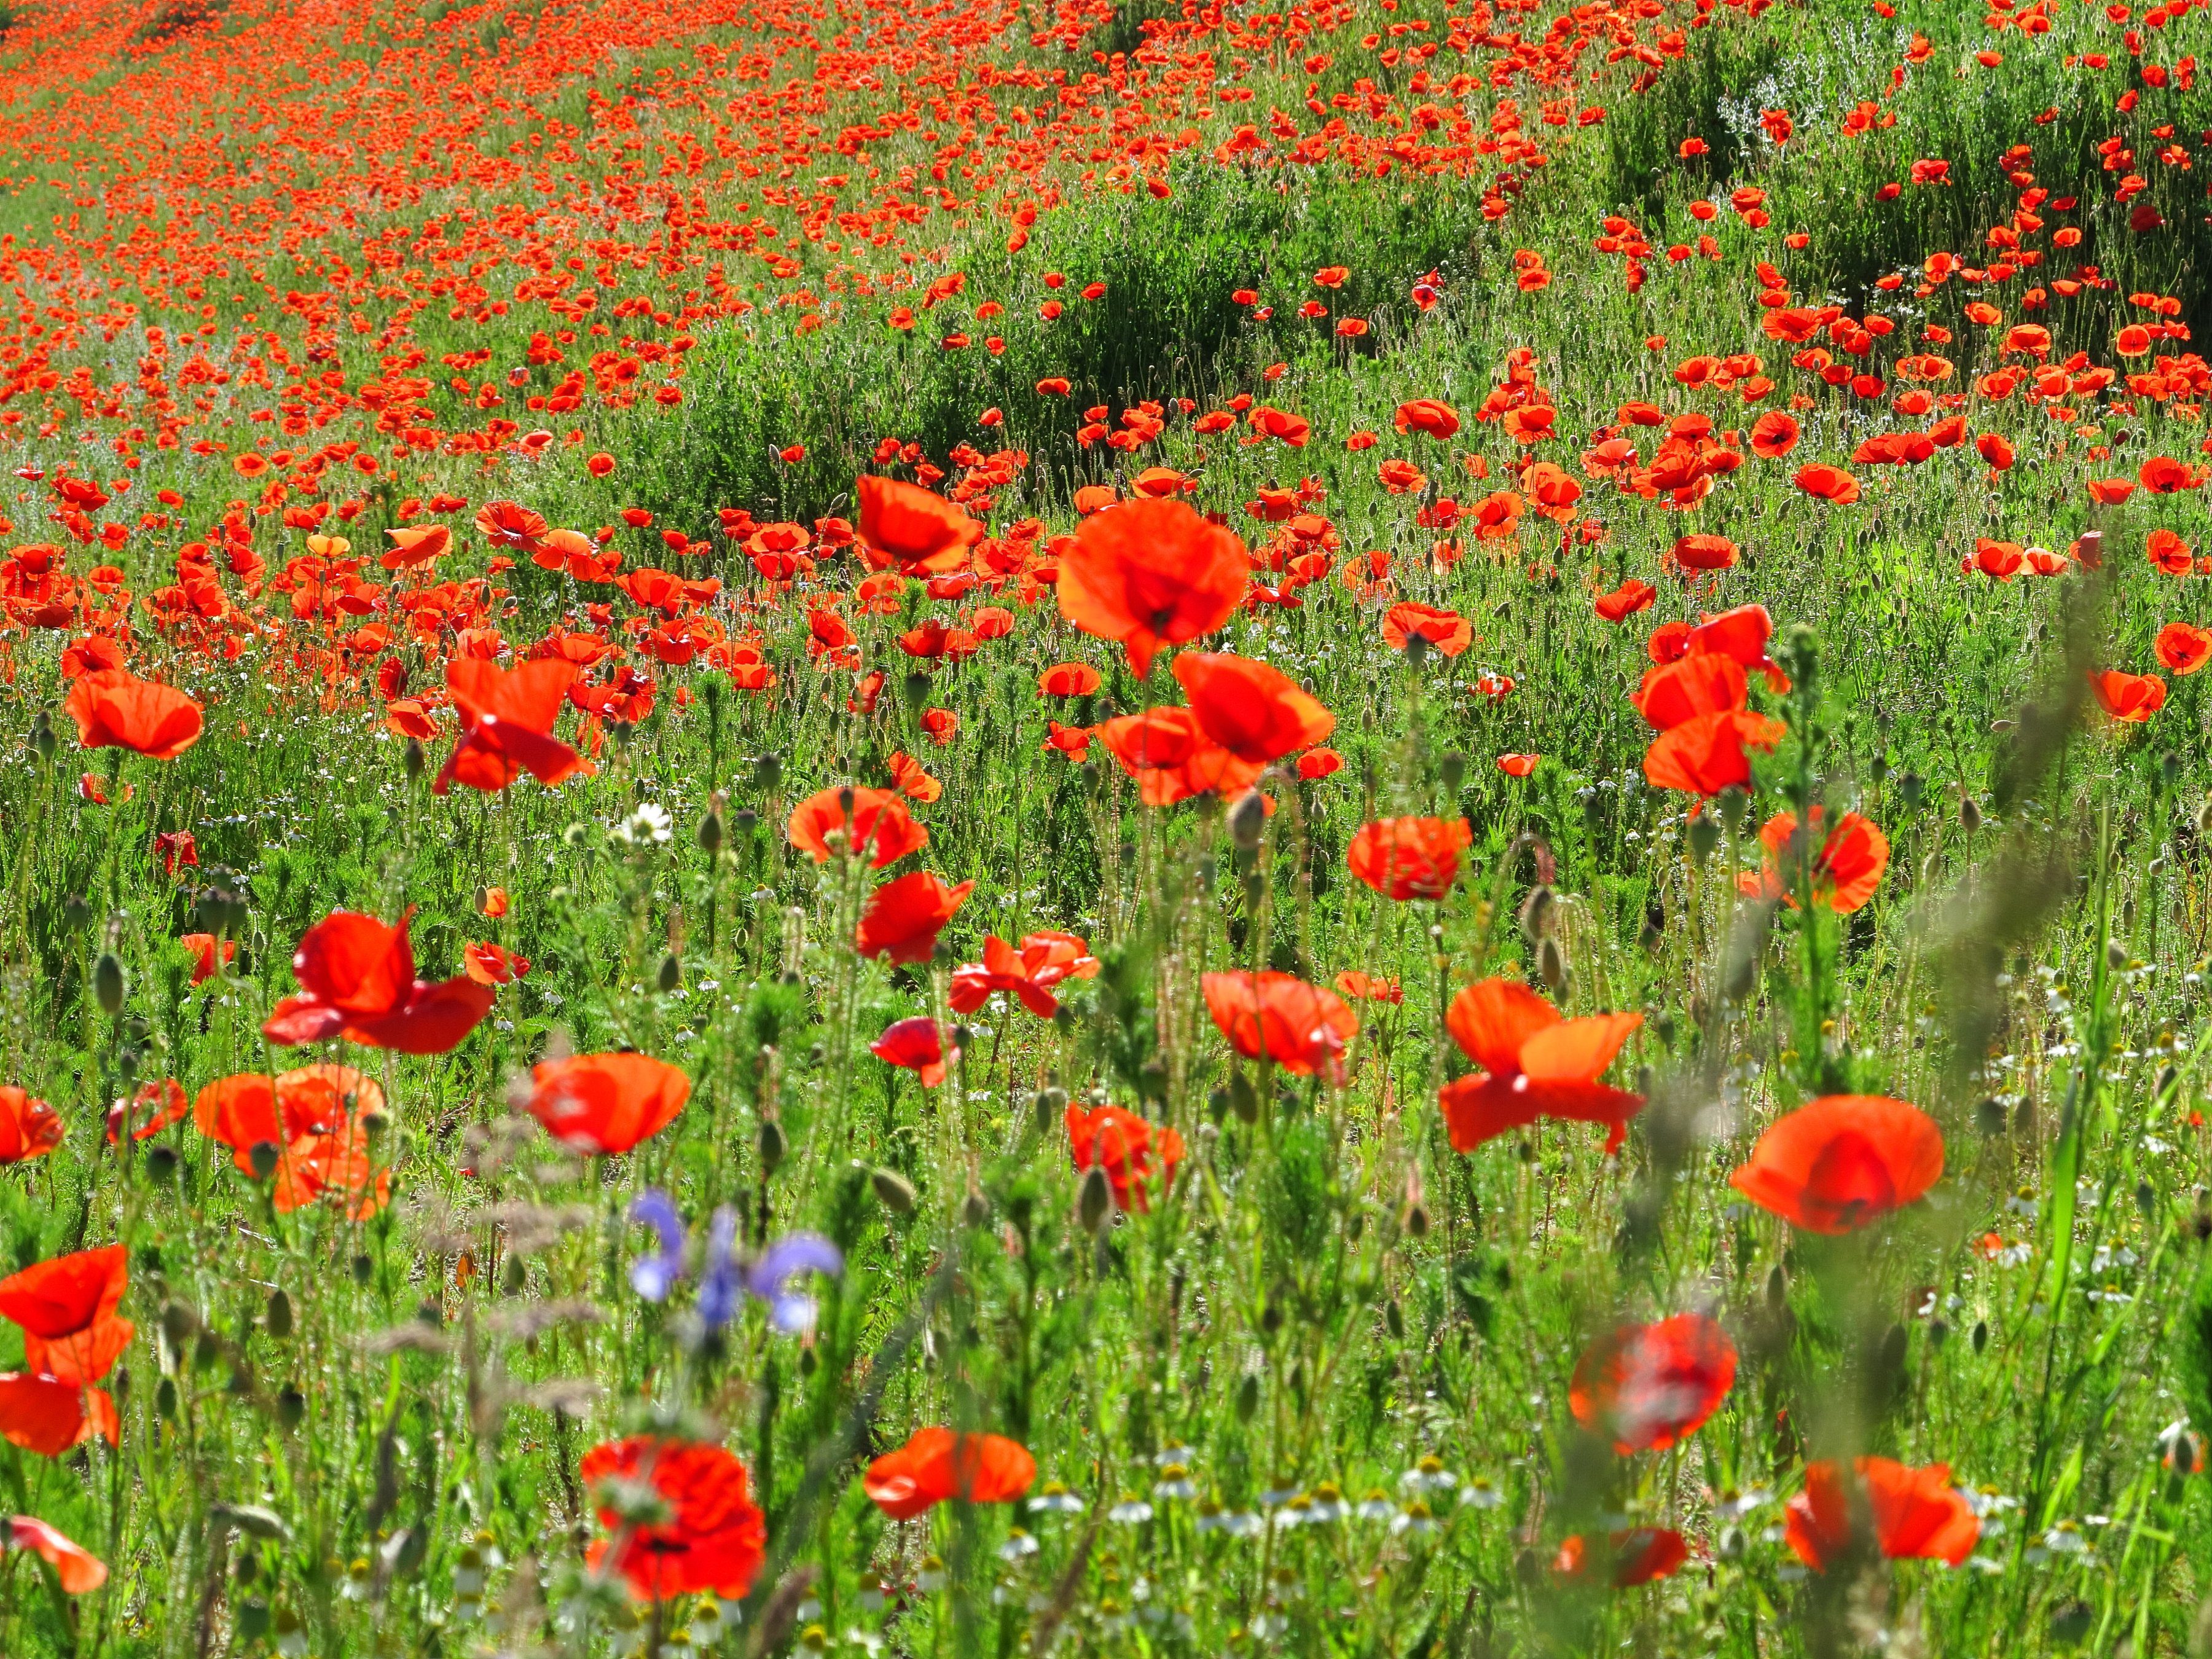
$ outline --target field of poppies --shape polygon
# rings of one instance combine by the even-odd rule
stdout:
[[[5,0],[0,26],[0,1654],[12,1659],[1102,1655],[1341,1657],[2212,1655],[2212,1075],[2197,1058],[2212,966],[2212,526],[2208,526],[2212,100],[2195,88],[2205,1],[1562,0]]]

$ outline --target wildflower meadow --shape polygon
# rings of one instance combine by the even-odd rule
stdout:
[[[2212,1656],[2212,722],[2211,471],[2212,94],[2206,0],[4,0],[0,9],[0,1655],[10,1659],[1042,1658]]]

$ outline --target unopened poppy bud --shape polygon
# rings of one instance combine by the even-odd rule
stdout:
[[[279,1158],[279,1151],[274,1142],[259,1140],[251,1146],[248,1156],[253,1178],[258,1181],[265,1181],[273,1174]]]
[[[366,1286],[374,1276],[374,1259],[364,1251],[353,1255],[350,1265],[350,1273],[356,1285]]]
[[[204,1370],[211,1368],[222,1354],[222,1343],[213,1332],[203,1328],[199,1331],[193,1345],[192,1363],[195,1368]]]
[[[755,788],[764,793],[772,793],[780,787],[782,778],[782,763],[780,756],[772,753],[756,757],[753,768],[753,784]]]
[[[1094,796],[1097,794],[1101,787],[1104,774],[1097,762],[1085,761],[1080,769],[1083,785],[1086,793]]]
[[[878,1200],[887,1210],[898,1216],[910,1216],[917,1207],[918,1195],[912,1183],[896,1171],[878,1167],[871,1173],[871,1183]]]
[[[1085,1173],[1078,1197],[1078,1218],[1085,1231],[1096,1234],[1109,1216],[1113,1204],[1111,1186],[1103,1166],[1095,1164]]]
[[[1721,1559],[1733,1561],[1741,1560],[1747,1550],[1747,1539],[1742,1528],[1735,1525],[1723,1529],[1717,1544],[1717,1553]]]
[[[1922,799],[1924,789],[1924,779],[1915,770],[1909,769],[1900,775],[1898,780],[1898,790],[1901,803],[1907,811],[1917,810]]]
[[[1403,650],[1408,666],[1417,670],[1424,666],[1431,647],[1431,642],[1425,634],[1415,631],[1408,631]]]
[[[1784,659],[1794,678],[1802,683],[1809,684],[1816,678],[1819,667],[1819,649],[1817,635],[1809,626],[1800,623],[1790,629],[1784,647]]]
[[[50,761],[57,751],[58,740],[52,727],[50,718],[42,711],[36,719],[29,737],[30,746],[41,761]]]
[[[1778,1263],[1771,1268],[1765,1287],[1765,1298],[1770,1312],[1779,1312],[1787,1303],[1787,1279],[1781,1266]]]
[[[86,899],[81,896],[72,895],[64,902],[63,911],[65,925],[73,931],[81,931],[90,925],[92,915],[91,908]],[[2212,810],[2212,803],[2208,803],[2208,810]]]
[[[1249,1077],[1241,1070],[1232,1073],[1230,1084],[1230,1103],[1239,1121],[1248,1124],[1256,1122],[1260,1115],[1260,1102],[1256,1089]]]
[[[155,1404],[157,1414],[165,1420],[174,1419],[178,1407],[178,1395],[174,1381],[164,1376],[157,1385]]]
[[[297,1389],[288,1387],[279,1393],[276,1401],[276,1417],[281,1427],[288,1432],[297,1429],[306,1414],[307,1402],[304,1394]]]
[[[2182,769],[2182,761],[2175,752],[2166,751],[2160,757],[2160,765],[2162,785],[2170,791],[2179,781]]]
[[[1386,1327],[1393,1340],[1402,1340],[1405,1334],[1405,1323],[1402,1310],[1399,1303],[1395,1297],[1386,1303],[1385,1312]]]
[[[1467,760],[1463,752],[1454,750],[1446,751],[1440,758],[1438,764],[1438,775],[1443,791],[1447,797],[1456,797],[1462,787],[1466,772]]]
[[[2128,952],[2121,941],[2116,939],[2107,939],[2106,954],[2109,966],[2116,971],[2125,969],[2128,962]]]
[[[178,1164],[178,1155],[173,1148],[161,1144],[150,1149],[147,1154],[145,1168],[149,1179],[158,1183],[165,1183],[173,1178]]]
[[[406,741],[403,752],[403,767],[405,777],[411,782],[419,780],[427,766],[427,755],[420,741],[410,736]]]
[[[675,954],[672,952],[664,956],[658,975],[658,988],[664,993],[672,993],[678,989],[682,981],[682,972],[680,962]]]
[[[1540,884],[1532,888],[1521,906],[1518,919],[1524,935],[1532,942],[1545,936],[1551,931],[1556,912],[1556,895],[1548,885]]]
[[[1568,976],[1568,969],[1564,953],[1556,937],[1547,933],[1542,939],[1537,952],[1539,976],[1556,998],[1564,994]]]
[[[1258,848],[1266,823],[1265,800],[1258,790],[1245,791],[1232,805],[1228,814],[1228,824],[1234,844],[1240,849],[1249,851]]]
[[[720,812],[710,810],[701,819],[696,834],[698,846],[711,857],[718,853],[723,842],[725,830]]]
[[[1983,821],[1982,811],[1972,795],[1962,793],[1960,798],[1959,817],[1961,827],[1969,834],[1974,833],[1981,827]]]
[[[290,1300],[286,1291],[281,1287],[271,1291],[267,1302],[264,1325],[269,1334],[275,1338],[289,1337],[293,1330],[293,1310]]]
[[[754,810],[749,807],[738,809],[732,818],[733,826],[739,836],[750,840],[755,830],[757,823],[757,815]]]
[[[1257,1374],[1248,1373],[1239,1385],[1234,1401],[1234,1409],[1240,1422],[1249,1422],[1256,1413],[1260,1401],[1260,1382]]]
[[[988,1224],[991,1212],[988,1200],[980,1188],[971,1182],[963,1201],[963,1221],[970,1227],[979,1227]]]
[[[527,1270],[522,1257],[518,1254],[510,1252],[503,1261],[501,1276],[501,1288],[503,1294],[509,1297],[520,1296],[527,1287]]]
[[[1983,1133],[1993,1137],[2005,1133],[2008,1119],[2006,1109],[2002,1101],[1994,1097],[1983,1098],[1976,1109],[1977,1123]]]
[[[902,697],[909,714],[918,716],[928,705],[931,690],[931,677],[925,672],[915,669],[904,675],[902,684]]]
[[[1687,841],[1693,856],[1701,863],[1709,858],[1719,845],[1722,831],[1717,817],[1707,812],[1692,820],[1687,830]]]
[[[124,1004],[125,991],[124,971],[120,962],[112,953],[104,951],[96,961],[93,976],[93,985],[97,1003],[103,1013],[112,1017],[119,1013]]]
[[[161,1326],[166,1341],[172,1351],[180,1352],[184,1345],[198,1329],[198,1315],[189,1305],[175,1299],[164,1304],[160,1315]]]
[[[769,1118],[761,1121],[756,1137],[757,1152],[763,1174],[773,1175],[784,1158],[788,1146],[785,1133],[778,1120]]]

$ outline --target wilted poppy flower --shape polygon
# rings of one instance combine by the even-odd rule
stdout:
[[[1201,990],[1214,1024],[1238,1054],[1249,1059],[1266,1059],[1291,1075],[1304,1076],[1336,1069],[1343,1049],[1358,1032],[1358,1018],[1339,997],[1285,972],[1238,970],[1203,974]]]
[[[1805,1486],[1785,1507],[1785,1541],[1805,1565],[1821,1571],[1869,1540],[1887,1559],[1939,1559],[1955,1567],[1971,1553],[1980,1535],[1979,1521],[1963,1496],[1951,1485],[1949,1466],[1939,1463],[1914,1468],[1886,1458],[1861,1456],[1852,1463],[1856,1481],[1848,1480],[1838,1463],[1827,1460],[1807,1465]],[[1856,1531],[1853,1485],[1863,1488],[1865,1519],[1872,1525],[1870,1541]]]
[[[108,1569],[103,1562],[46,1522],[27,1515],[16,1515],[9,1519],[9,1548],[33,1553],[54,1570],[57,1582],[65,1595],[82,1595],[100,1589],[108,1579]]]
[[[1547,1117],[1605,1124],[1608,1131],[1606,1151],[1612,1153],[1625,1141],[1626,1122],[1644,1103],[1642,1097],[1597,1081],[1625,1042],[1644,1021],[1641,1013],[1613,1013],[1569,1020],[1525,985],[1493,976],[1462,989],[1447,1011],[1447,1027],[1461,1049],[1482,1069],[1444,1086],[1440,1097],[1453,1149],[1466,1153],[1499,1134]]]
[[[2100,707],[2113,719],[2128,723],[2144,723],[2164,706],[2168,693],[2165,680],[2156,674],[2136,675],[2113,669],[2090,675],[2091,687]]]
[[[1730,1184],[1753,1202],[1802,1230],[1831,1236],[1849,1233],[1918,1200],[1942,1176],[1944,1163],[1943,1137],[1933,1120],[1905,1102],[1874,1095],[1820,1097],[1777,1120],[1759,1138],[1749,1159],[1730,1176]]]
[[[198,742],[204,726],[201,705],[174,687],[141,679],[121,668],[86,673],[72,687],[64,706],[76,725],[81,744],[87,749],[121,747],[156,760],[173,760]]]
[[[958,1056],[958,1048],[946,1051],[936,1021],[926,1015],[894,1021],[870,1046],[871,1052],[889,1065],[915,1071],[925,1087],[935,1087],[944,1081],[951,1060]]]
[[[111,1396],[104,1389],[26,1372],[0,1374],[0,1439],[42,1456],[57,1457],[99,1435],[114,1444],[119,1438],[119,1418]]]
[[[970,549],[984,536],[985,526],[948,501],[919,486],[875,476],[862,476],[856,483],[860,509],[857,532],[863,554],[872,569],[898,568],[907,574],[955,570],[967,562]]]
[[[116,1315],[127,1285],[125,1247],[119,1243],[40,1261],[0,1281],[0,1314],[22,1328],[26,1370],[80,1387],[96,1383],[107,1374],[135,1333],[134,1323]]]
[[[1474,642],[1470,623],[1457,612],[1413,601],[1403,601],[1393,605],[1385,614],[1382,629],[1383,641],[1395,650],[1404,651],[1411,637],[1419,636],[1443,658],[1455,658]]]
[[[1322,741],[1334,730],[1334,716],[1283,673],[1267,665],[1234,654],[1188,653],[1176,658],[1172,670],[1185,690],[1192,716],[1206,740],[1241,761],[1260,766]]]
[[[1880,828],[1860,814],[1851,811],[1840,816],[1812,860],[1811,878],[1814,899],[1839,914],[1850,914],[1862,908],[1873,896],[1887,868],[1891,848]],[[1746,895],[1797,903],[1793,890],[1796,874],[1790,844],[1799,828],[1796,815],[1785,811],[1773,815],[1761,829],[1759,838],[1765,853],[1762,873],[1742,876],[1738,885]],[[1810,812],[1811,835],[1818,837],[1825,820],[1825,808],[1816,805]]]
[[[588,1156],[622,1155],[665,1127],[683,1110],[690,1092],[690,1080],[680,1068],[638,1052],[618,1052],[580,1055],[538,1063],[532,1070],[534,1089],[527,1108],[555,1139],[571,1149]]]
[[[864,957],[886,956],[892,963],[919,963],[931,959],[940,931],[957,912],[975,885],[972,880],[951,887],[929,872],[916,872],[892,880],[873,892],[855,930],[855,949]]]
[[[833,854],[828,837],[841,834],[840,852],[866,852],[872,867],[881,869],[928,845],[929,831],[914,820],[896,792],[857,787],[824,789],[799,803],[791,814],[787,830],[792,845],[812,856],[817,863],[826,862]]]
[[[461,724],[459,739],[434,781],[434,793],[444,794],[454,781],[488,793],[502,790],[527,771],[548,786],[556,785],[586,767],[581,755],[550,735],[566,696],[580,672],[575,664],[561,658],[541,658],[507,672],[480,658],[456,657],[447,665],[447,685]]]
[[[1437,900],[1449,893],[1457,878],[1460,855],[1471,843],[1472,830],[1465,819],[1408,817],[1370,822],[1355,833],[1346,851],[1346,866],[1356,878],[1377,892],[1394,900]]]
[[[492,991],[462,975],[435,984],[416,979],[408,933],[411,908],[393,927],[359,913],[336,911],[302,936],[292,961],[301,994],[282,999],[262,1030],[270,1042],[284,1047],[342,1036],[353,1042],[415,1054],[444,1054],[456,1047],[489,1011],[494,1000]]]
[[[1614,1589],[1632,1588],[1670,1577],[1688,1558],[1687,1545],[1679,1532],[1668,1528],[1642,1527],[1616,1530],[1608,1535],[1606,1552],[1609,1560],[1609,1581]],[[1577,1534],[1564,1540],[1553,1563],[1553,1571],[1565,1579],[1580,1579],[1593,1565],[1584,1538]]]
[[[580,1462],[577,1477],[597,1499],[599,1521],[615,1535],[592,1544],[586,1557],[592,1570],[620,1572],[635,1599],[658,1602],[702,1591],[737,1601],[749,1591],[765,1559],[765,1516],[750,1498],[747,1470],[740,1459],[723,1448],[702,1443],[641,1435],[596,1446]],[[651,1513],[641,1513],[635,1497],[650,1492]]]
[[[1573,1373],[1569,1404],[1577,1423],[1611,1439],[1620,1454],[1667,1449],[1695,1432],[1713,1413],[1733,1385],[1738,1358],[1720,1325],[1703,1314],[1684,1313],[1650,1324],[1621,1324],[1598,1339],[1582,1356]]]
[[[1036,1476],[1035,1458],[1016,1441],[992,1434],[962,1434],[942,1426],[918,1429],[902,1448],[873,1460],[864,1475],[863,1490],[889,1518],[898,1521],[915,1519],[940,1502],[957,1500],[977,1504],[1010,1502],[1025,1494]]]
[[[2161,664],[2178,676],[2185,677],[2198,672],[2212,656],[2212,630],[2186,623],[2176,622],[2163,626],[2155,641],[2155,652]]]
[[[1182,1139],[1174,1128],[1153,1126],[1139,1115],[1112,1105],[1089,1109],[1071,1102],[1064,1115],[1076,1170],[1085,1171],[1096,1166],[1104,1170],[1120,1210],[1148,1212],[1151,1188],[1156,1182],[1164,1190],[1173,1187],[1175,1170],[1184,1152]]]
[[[58,1146],[66,1130],[64,1122],[46,1101],[33,1097],[19,1085],[0,1085],[0,1165],[10,1164],[46,1155]]]
[[[1078,628],[1099,637],[1122,642],[1135,672],[1145,677],[1158,650],[1201,637],[1222,627],[1242,603],[1249,583],[1249,564],[1242,541],[1179,500],[1146,498],[1086,518],[1061,560],[1056,589],[1062,614]]]

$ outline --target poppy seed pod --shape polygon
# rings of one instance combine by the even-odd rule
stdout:
[[[900,1217],[911,1216],[917,1206],[918,1194],[910,1182],[896,1171],[880,1167],[872,1171],[870,1180],[875,1194],[886,1210]]]
[[[1266,817],[1264,799],[1255,788],[1241,794],[1232,805],[1228,814],[1228,824],[1234,844],[1242,851],[1253,851],[1259,846],[1264,830]]]
[[[112,1017],[119,1013],[124,1004],[125,991],[125,975],[120,962],[112,953],[104,951],[96,961],[93,975],[93,987],[97,1002],[102,1012]]]
[[[1097,1234],[1111,1212],[1113,1203],[1111,1184],[1103,1165],[1093,1164],[1085,1173],[1079,1192],[1078,1218],[1085,1232]]]

